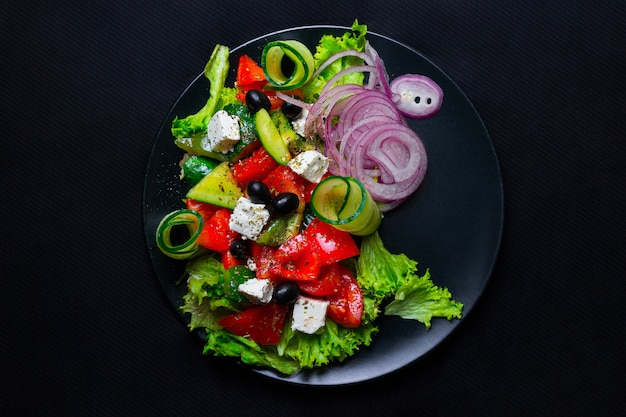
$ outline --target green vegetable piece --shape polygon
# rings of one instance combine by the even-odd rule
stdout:
[[[302,213],[296,212],[289,215],[278,217],[270,221],[257,240],[257,243],[268,246],[279,246],[287,240],[299,233],[301,224],[303,217]]]
[[[462,315],[463,304],[453,300],[450,291],[446,288],[437,287],[430,279],[430,273],[428,270],[422,278],[413,274],[408,282],[400,287],[396,293],[393,301],[386,306],[384,313],[386,315],[396,315],[406,319],[412,319],[423,323],[428,330],[431,326],[431,319],[434,317],[443,317],[450,321],[454,318],[460,319]]]
[[[276,162],[282,165],[286,165],[289,161],[291,157],[288,147],[277,128],[274,124],[269,113],[264,109],[260,109],[255,115],[255,126],[261,143]]]
[[[238,290],[239,285],[250,279],[255,278],[255,273],[246,266],[244,265],[240,265],[236,266],[233,266],[226,270],[224,278],[224,296],[236,302],[241,303],[247,302],[247,298],[242,294]]]
[[[229,71],[229,48],[218,44],[215,47],[205,67],[204,73],[210,84],[209,93],[210,95],[205,105],[196,114],[190,115],[182,119],[175,117],[172,123],[171,132],[175,138],[183,138],[205,133],[210,119],[215,112]]]
[[[270,113],[272,120],[276,126],[281,136],[286,143],[291,154],[295,155],[304,151],[317,149],[316,148],[315,144],[298,135],[293,129],[287,116],[280,110],[277,110]]]
[[[234,209],[238,200],[243,194],[231,172],[228,162],[222,162],[213,169],[209,174],[204,177],[193,187],[187,192],[186,197],[198,201],[203,202],[230,209]]]
[[[366,42],[367,25],[358,25],[358,20],[355,20],[352,25],[352,31],[344,33],[342,36],[324,35],[320,40],[317,46],[314,56],[315,64],[315,68],[319,68],[322,63],[335,54],[342,51],[349,50],[364,51]],[[316,78],[311,80],[301,88],[306,102],[313,102],[318,98],[321,90],[332,77],[344,69],[352,66],[361,64],[362,60],[357,57],[346,57],[336,61],[323,70]],[[348,75],[340,80],[340,83],[353,83],[362,85],[364,78],[363,73],[357,72]]]
[[[209,174],[219,163],[218,161],[203,156],[191,155],[183,164],[182,170],[183,172],[183,176],[187,183],[189,185],[193,187],[205,176]]]

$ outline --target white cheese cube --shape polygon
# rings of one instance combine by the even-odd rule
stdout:
[[[244,197],[240,197],[237,202],[235,207],[230,217],[229,224],[229,228],[234,231],[241,234],[245,239],[257,240],[263,228],[270,219],[270,213],[268,209],[266,209],[264,204],[256,204]]]
[[[207,151],[227,153],[240,139],[239,117],[229,115],[225,110],[219,110],[213,115],[208,124],[206,136],[201,140],[201,147]]]
[[[292,330],[300,331],[309,334],[314,334],[325,325],[326,311],[329,304],[329,301],[300,296],[293,305],[292,322],[291,326]]]
[[[307,150],[297,155],[288,162],[288,166],[296,173],[313,183],[318,183],[327,171],[329,166],[328,158],[316,150]]]
[[[274,288],[271,282],[267,279],[262,279],[254,278],[246,281],[238,286],[238,291],[254,304],[266,304],[271,301]]]
[[[293,130],[299,135],[303,137],[304,137],[304,131],[306,119],[309,112],[305,109],[302,109],[300,114],[299,114],[297,118],[293,119],[291,123]]]

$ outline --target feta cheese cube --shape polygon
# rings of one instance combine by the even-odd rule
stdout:
[[[257,240],[263,228],[270,219],[270,213],[264,204],[256,204],[244,197],[239,197],[235,207],[230,217],[229,224],[229,228],[234,231],[241,234],[244,238],[252,240]]]
[[[206,136],[201,140],[201,147],[206,151],[228,153],[240,139],[239,117],[229,115],[225,110],[219,110],[213,115],[208,124]]]
[[[325,325],[326,311],[329,305],[329,301],[311,298],[303,296],[299,296],[293,307],[292,320],[291,329],[309,334],[314,334]]]
[[[307,116],[309,112],[305,109],[302,109],[300,115],[296,118],[292,120],[291,124],[294,131],[299,135],[303,137],[304,137],[304,129]]]
[[[263,279],[253,278],[244,282],[238,286],[238,291],[254,304],[266,304],[271,301],[274,287],[268,279]]]
[[[307,150],[297,155],[288,162],[288,166],[296,173],[313,183],[318,183],[327,171],[329,166],[328,158],[316,150]]]

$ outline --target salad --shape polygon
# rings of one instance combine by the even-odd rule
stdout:
[[[427,154],[419,137],[406,125],[405,118],[422,119],[438,112],[444,95],[438,85],[423,75],[408,74],[389,79],[382,60],[367,40],[367,28],[356,21],[343,36],[323,35],[314,51],[294,39],[268,42],[260,57],[241,56],[236,63],[235,85],[226,85],[231,63],[230,48],[217,44],[205,68],[210,96],[198,113],[174,118],[171,129],[174,145],[181,149],[181,180],[189,187],[180,208],[164,217],[157,228],[156,244],[166,256],[185,262],[185,293],[182,309],[189,317],[190,330],[202,330],[206,337],[204,354],[235,357],[247,365],[270,368],[284,375],[343,361],[371,343],[378,330],[376,318],[383,313],[421,322],[428,330],[432,318],[461,319],[463,306],[447,289],[434,285],[428,269],[418,274],[417,262],[402,254],[392,254],[386,249],[377,231],[386,213],[401,204],[418,188],[427,171]]]

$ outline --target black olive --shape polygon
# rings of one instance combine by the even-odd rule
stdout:
[[[285,305],[294,303],[298,297],[300,292],[299,287],[297,283],[292,281],[287,281],[278,285],[274,288],[273,295],[273,300],[278,304]]]
[[[257,113],[261,108],[265,108],[268,112],[271,107],[270,101],[266,94],[261,91],[257,90],[249,90],[246,94],[245,98],[246,104],[248,108],[252,113]]]
[[[270,204],[272,200],[270,191],[266,184],[261,181],[257,180],[253,180],[248,183],[246,190],[249,200],[257,204]]]
[[[298,196],[294,193],[289,192],[285,192],[277,195],[272,201],[272,206],[275,212],[279,215],[286,215],[291,213],[297,209],[300,203]]]
[[[240,238],[232,241],[229,249],[232,256],[239,260],[246,260],[249,254],[249,245],[247,240],[241,239]]]
[[[282,111],[288,119],[295,119],[301,114],[302,108],[294,104],[283,101],[281,108]]]

